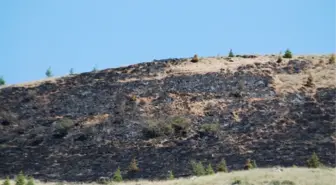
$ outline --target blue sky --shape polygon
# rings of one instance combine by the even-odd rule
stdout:
[[[158,59],[178,57],[190,57],[196,53],[201,56],[226,55],[231,47],[235,53],[246,54],[263,54],[278,53],[290,47],[294,54],[323,54],[335,51],[335,0],[201,0],[0,0],[0,76],[3,76],[8,84],[19,83],[45,78],[45,71],[50,66],[55,76],[61,76],[67,74],[70,68],[74,68],[76,73],[90,71],[95,66],[101,69],[121,66]]]

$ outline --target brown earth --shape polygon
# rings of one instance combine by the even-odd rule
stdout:
[[[256,160],[259,167],[280,165],[285,166],[304,166],[312,153],[316,152],[325,165],[335,166],[335,99],[335,64],[328,64],[328,56],[296,56],[292,59],[285,59],[279,64],[276,56],[255,56],[251,55],[232,58],[220,57],[201,58],[196,64],[187,59],[176,59],[158,60],[115,69],[108,69],[92,73],[86,73],[19,85],[7,86],[0,89],[0,176],[15,175],[21,170],[35,178],[80,181],[87,181],[110,177],[119,165],[125,178],[165,178],[168,170],[173,170],[177,177],[191,175],[190,160],[202,161],[206,164],[211,163],[214,167],[222,158],[226,159],[230,170],[241,169],[248,158]],[[128,166],[132,158],[136,158],[140,170],[136,172],[128,172]]]

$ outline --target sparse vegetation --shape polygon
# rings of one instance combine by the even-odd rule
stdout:
[[[205,168],[204,167],[202,163],[202,162],[191,161],[190,163],[191,163],[192,170],[194,175],[197,176],[201,176],[206,174]]]
[[[318,157],[316,153],[314,152],[310,158],[310,159],[307,160],[307,166],[310,168],[317,168],[321,165]]]
[[[281,182],[281,185],[294,185],[296,184],[292,181],[288,180],[285,180]]]
[[[28,177],[28,180],[26,185],[35,185],[33,177]]]
[[[285,53],[283,57],[284,58],[292,58],[292,53],[288,48],[285,52]]]
[[[245,170],[249,170],[253,168],[253,165],[250,159],[247,159],[244,167]]]
[[[217,171],[220,172],[228,172],[228,167],[227,169],[226,161],[223,159],[222,159],[217,168]]]
[[[199,61],[198,55],[196,53],[191,60],[191,62],[194,62],[195,63]]]
[[[281,57],[282,53],[280,52],[276,62],[279,63],[283,62],[282,61],[282,55]]]
[[[232,49],[230,49],[228,56],[229,57],[234,57],[234,55],[232,51]]]
[[[115,172],[114,171],[113,180],[115,182],[119,182],[123,181],[123,180],[119,166]]]
[[[213,169],[211,164],[209,163],[205,171],[206,171],[206,175],[211,175],[215,174],[215,173]]]
[[[148,138],[153,138],[165,135],[169,135],[173,133],[174,130],[173,129],[172,125],[169,123],[168,123],[158,120],[152,121],[154,120],[151,120],[147,121],[147,124],[142,130],[143,135]]]
[[[335,59],[335,57],[336,59],[335,54],[331,54],[330,58],[329,59],[329,64],[335,64],[336,63]]]
[[[3,77],[1,75],[0,78],[0,86],[3,85],[5,85],[5,81]]]
[[[314,87],[315,86],[313,82],[313,78],[312,74],[308,74],[310,75],[308,76],[306,84],[304,84],[304,86],[309,87]]]
[[[188,119],[184,117],[178,116],[174,117],[172,117],[169,121],[171,124],[174,130],[175,134],[180,134],[184,135],[189,130],[191,121]]]
[[[25,185],[25,181],[26,181],[25,177],[22,171],[17,175],[15,182],[15,185]]]
[[[2,184],[3,185],[10,185],[10,181],[8,175],[5,180]]]
[[[139,170],[139,166],[138,168],[137,162],[135,158],[132,158],[131,163],[130,161],[129,169],[128,167],[129,172],[138,172]]]
[[[53,76],[52,72],[51,67],[49,67],[46,72],[47,73],[45,73],[47,77],[52,77]]]
[[[253,169],[257,168],[257,165],[256,160],[252,160],[252,167]]]
[[[217,134],[220,128],[220,125],[217,123],[213,123],[209,124],[205,124],[201,125],[200,131],[203,132],[210,134]]]
[[[171,169],[168,173],[168,180],[172,180],[175,179],[174,175],[172,170]]]

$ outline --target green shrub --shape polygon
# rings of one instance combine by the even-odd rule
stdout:
[[[25,181],[26,181],[25,177],[22,171],[21,171],[16,178],[15,183],[15,185],[25,185]]]
[[[288,48],[285,52],[285,53],[283,57],[284,58],[292,58],[292,53]]]
[[[169,122],[170,122],[173,128],[175,133],[180,134],[182,134],[188,131],[189,130],[191,121],[189,119],[182,117],[177,116],[172,118],[171,118]]]
[[[335,54],[332,54],[329,59],[329,64],[335,64],[336,63],[335,58]]]
[[[270,185],[281,185],[280,181],[276,180],[272,180],[269,184]]]
[[[206,172],[202,163],[201,162],[191,161],[191,165],[193,173],[195,176],[201,176],[206,174]]]
[[[232,51],[232,49],[230,49],[228,56],[229,57],[234,57],[234,55]]]
[[[28,181],[26,185],[35,185],[33,177],[28,177]]]
[[[285,180],[281,182],[281,185],[294,185],[296,184],[292,181],[288,180]]]
[[[119,166],[116,171],[114,173],[113,177],[113,181],[118,182],[122,182],[123,181],[121,173]]]
[[[10,181],[8,175],[2,185],[10,185]]]
[[[142,130],[143,135],[148,138],[153,138],[165,135],[169,135],[173,133],[173,129],[171,124],[170,123],[166,123],[159,121],[147,121],[147,124]]]
[[[310,159],[307,160],[307,166],[310,168],[318,168],[320,165],[319,159],[315,152],[314,152],[310,158]]]
[[[217,168],[217,171],[222,172],[228,172],[228,167],[227,169],[226,161],[223,159],[222,159]]]
[[[70,75],[73,75],[74,73],[74,69],[72,67],[69,72]]]
[[[129,168],[128,167],[129,172],[138,172],[139,170],[138,165],[137,167],[137,162],[135,158],[133,158],[130,163]]]
[[[47,77],[52,77],[53,75],[51,69],[51,67],[49,67],[46,72],[47,73],[45,73]]]
[[[253,167],[252,163],[250,159],[247,159],[244,167],[245,170],[249,170],[253,168]]]
[[[208,165],[205,171],[206,171],[206,175],[213,175],[215,173],[211,165],[212,164],[208,164]]]
[[[255,168],[257,168],[256,160],[252,160],[252,166],[253,170]]]
[[[5,81],[3,77],[1,75],[0,78],[0,86],[3,85],[5,85]]]
[[[53,123],[54,128],[58,130],[66,130],[72,127],[73,125],[74,127],[74,123],[71,119],[67,118],[63,118]]]
[[[174,175],[172,170],[168,172],[168,179],[171,180],[175,179]]]
[[[217,134],[220,128],[220,125],[217,123],[214,123],[210,124],[203,124],[201,127],[201,132],[204,132],[210,134]]]

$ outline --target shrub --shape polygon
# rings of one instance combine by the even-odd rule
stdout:
[[[319,159],[316,153],[314,152],[310,158],[310,159],[307,160],[307,166],[310,168],[318,168],[320,165]]]
[[[235,178],[231,184],[232,185],[238,185],[243,184],[243,181],[237,178]]]
[[[47,73],[45,73],[47,77],[52,77],[53,75],[51,69],[51,67],[49,67],[46,72]]]
[[[132,95],[130,99],[132,101],[136,101],[137,99],[136,95]]]
[[[175,178],[173,172],[174,171],[169,171],[168,174],[168,178],[169,180],[173,180]]]
[[[314,87],[313,78],[314,77],[310,74],[309,74],[306,84],[304,84],[304,86],[309,87]]]
[[[245,170],[249,170],[253,168],[253,166],[250,159],[247,159],[244,167]]]
[[[137,167],[137,162],[135,158],[133,158],[130,163],[129,168],[128,167],[129,172],[138,172],[139,170],[138,165]]]
[[[232,49],[230,49],[228,56],[229,57],[234,57],[234,55],[232,51]]]
[[[294,185],[296,184],[292,181],[288,180],[285,180],[281,182],[281,185]]]
[[[199,61],[198,55],[196,54],[195,54],[192,59],[192,60],[190,61],[195,63]]]
[[[74,69],[72,67],[69,72],[70,75],[73,75],[74,73]]]
[[[10,181],[8,175],[2,185],[10,185]]]
[[[335,54],[332,54],[329,59],[329,64],[335,64],[336,63],[335,58]]]
[[[253,170],[255,168],[257,168],[256,160],[252,160],[252,166]]]
[[[114,173],[113,177],[113,181],[118,182],[122,182],[123,179],[122,178],[121,172],[119,166],[116,171]]]
[[[191,121],[189,119],[182,117],[176,116],[178,117],[175,117],[171,118],[169,122],[170,122],[173,128],[175,133],[180,134],[182,134],[186,133],[189,129]]]
[[[153,138],[165,135],[169,135],[173,133],[173,129],[171,124],[169,123],[164,123],[160,121],[148,121],[147,124],[142,130],[143,135],[148,138]]]
[[[28,181],[26,185],[35,185],[33,177],[29,177],[28,180]]]
[[[281,184],[280,181],[276,180],[272,180],[269,184],[270,185],[280,185]]]
[[[15,183],[15,185],[25,185],[25,177],[22,171],[21,171],[16,178]]]
[[[214,134],[218,133],[220,127],[218,123],[213,123],[211,124],[203,124],[201,127],[201,131],[209,134]]]
[[[226,161],[223,159],[222,159],[217,168],[217,171],[222,172],[228,172],[228,167],[227,169]]]
[[[284,58],[292,58],[292,53],[288,48],[285,52],[285,53],[283,57]]]
[[[73,125],[74,127],[74,123],[71,119],[67,118],[63,118],[53,123],[54,128],[58,130],[66,130],[72,127]]]
[[[1,75],[0,78],[0,86],[3,85],[5,85],[5,81],[3,77]]]
[[[213,175],[215,173],[211,165],[212,164],[208,164],[208,165],[205,171],[206,173],[206,175]]]
[[[191,165],[192,169],[194,175],[199,176],[205,175],[206,173],[206,172],[202,163],[201,162],[191,161]]]

